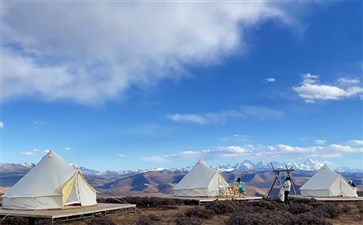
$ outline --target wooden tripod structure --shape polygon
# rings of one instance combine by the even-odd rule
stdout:
[[[280,169],[282,168],[275,169],[272,163],[271,162],[272,169],[274,170],[272,170],[275,174],[275,178],[270,188],[266,197],[267,198],[269,198],[273,188],[274,188],[276,181],[278,180],[281,187],[283,186],[283,183],[280,178],[280,173],[282,172],[286,172],[287,176],[291,178],[290,182],[291,180],[292,189],[294,193],[294,195],[296,195],[296,191],[294,182],[291,175],[291,172],[294,171],[293,167],[289,168],[285,164],[285,169]]]

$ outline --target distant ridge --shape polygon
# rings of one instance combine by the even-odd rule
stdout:
[[[276,162],[278,161],[268,162],[262,161],[255,163],[249,160],[246,160],[240,163],[234,165],[226,164],[227,165],[222,164],[217,166],[210,166],[223,172],[233,171],[236,170],[245,172],[249,171],[251,172],[255,171],[258,172],[271,171],[271,162],[275,168],[283,168],[286,164],[289,168],[292,167],[297,171],[316,171],[320,169],[325,163],[309,158],[305,162],[300,164],[293,162]],[[70,164],[74,167],[80,170],[85,174],[92,175],[126,175],[143,173],[152,171],[156,171],[185,172],[190,170],[191,166],[186,167],[174,168],[162,168],[140,169],[131,170],[109,171],[100,171],[72,164]],[[0,172],[4,173],[13,171],[14,172],[26,171],[31,169],[35,164],[33,163],[2,163],[0,166]],[[340,167],[333,170],[342,173],[363,173],[363,169],[354,168],[346,167]]]

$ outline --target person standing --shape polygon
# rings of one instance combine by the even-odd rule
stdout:
[[[283,185],[284,191],[284,203],[290,206],[290,202],[288,196],[291,189],[291,179],[290,177],[286,177],[285,181]]]

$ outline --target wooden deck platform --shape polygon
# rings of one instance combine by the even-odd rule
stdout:
[[[319,197],[309,196],[293,195],[289,195],[289,198],[296,199],[313,199],[318,201],[327,202],[350,202],[363,201],[363,197]]]
[[[173,197],[168,197],[166,198],[185,200],[190,200],[199,202],[199,205],[201,205],[208,202],[219,201],[233,200],[236,201],[257,201],[262,200],[262,197],[249,196],[239,197],[183,197],[171,196]]]
[[[62,221],[67,221],[79,219],[89,218],[93,218],[97,214],[102,214],[106,215],[107,213],[114,212],[135,212],[136,208],[136,204],[121,204],[103,203],[98,203],[96,206],[80,207],[55,210],[15,210],[0,208],[0,217],[2,218],[6,216],[13,217],[39,218],[45,219],[49,219],[53,221],[61,220]]]

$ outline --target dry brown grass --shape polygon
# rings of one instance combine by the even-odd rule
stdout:
[[[140,208],[141,211],[135,213],[121,214],[120,213],[110,214],[108,216],[111,220],[117,224],[136,225],[139,220],[143,217],[148,217],[148,221],[152,222],[149,224],[157,225],[155,224],[175,225],[176,218],[181,217],[185,217],[188,211],[196,207],[195,205],[175,205],[171,206],[161,205],[160,206],[152,207]],[[339,203],[339,208],[344,208],[343,213],[336,217],[332,218],[328,218],[326,221],[334,225],[340,225],[347,224],[358,225],[363,224],[363,212],[361,211],[363,207],[362,203]],[[226,224],[230,217],[231,217],[232,213],[225,213],[221,214],[215,214],[210,218],[207,219],[202,217],[197,219],[204,225],[221,225]],[[71,223],[69,224],[76,225],[86,225],[88,220],[84,220]],[[273,211],[284,209],[284,205],[276,205],[279,208],[269,209]],[[263,202],[261,206],[269,205],[270,203]],[[275,205],[276,208],[275,203],[271,205]]]

